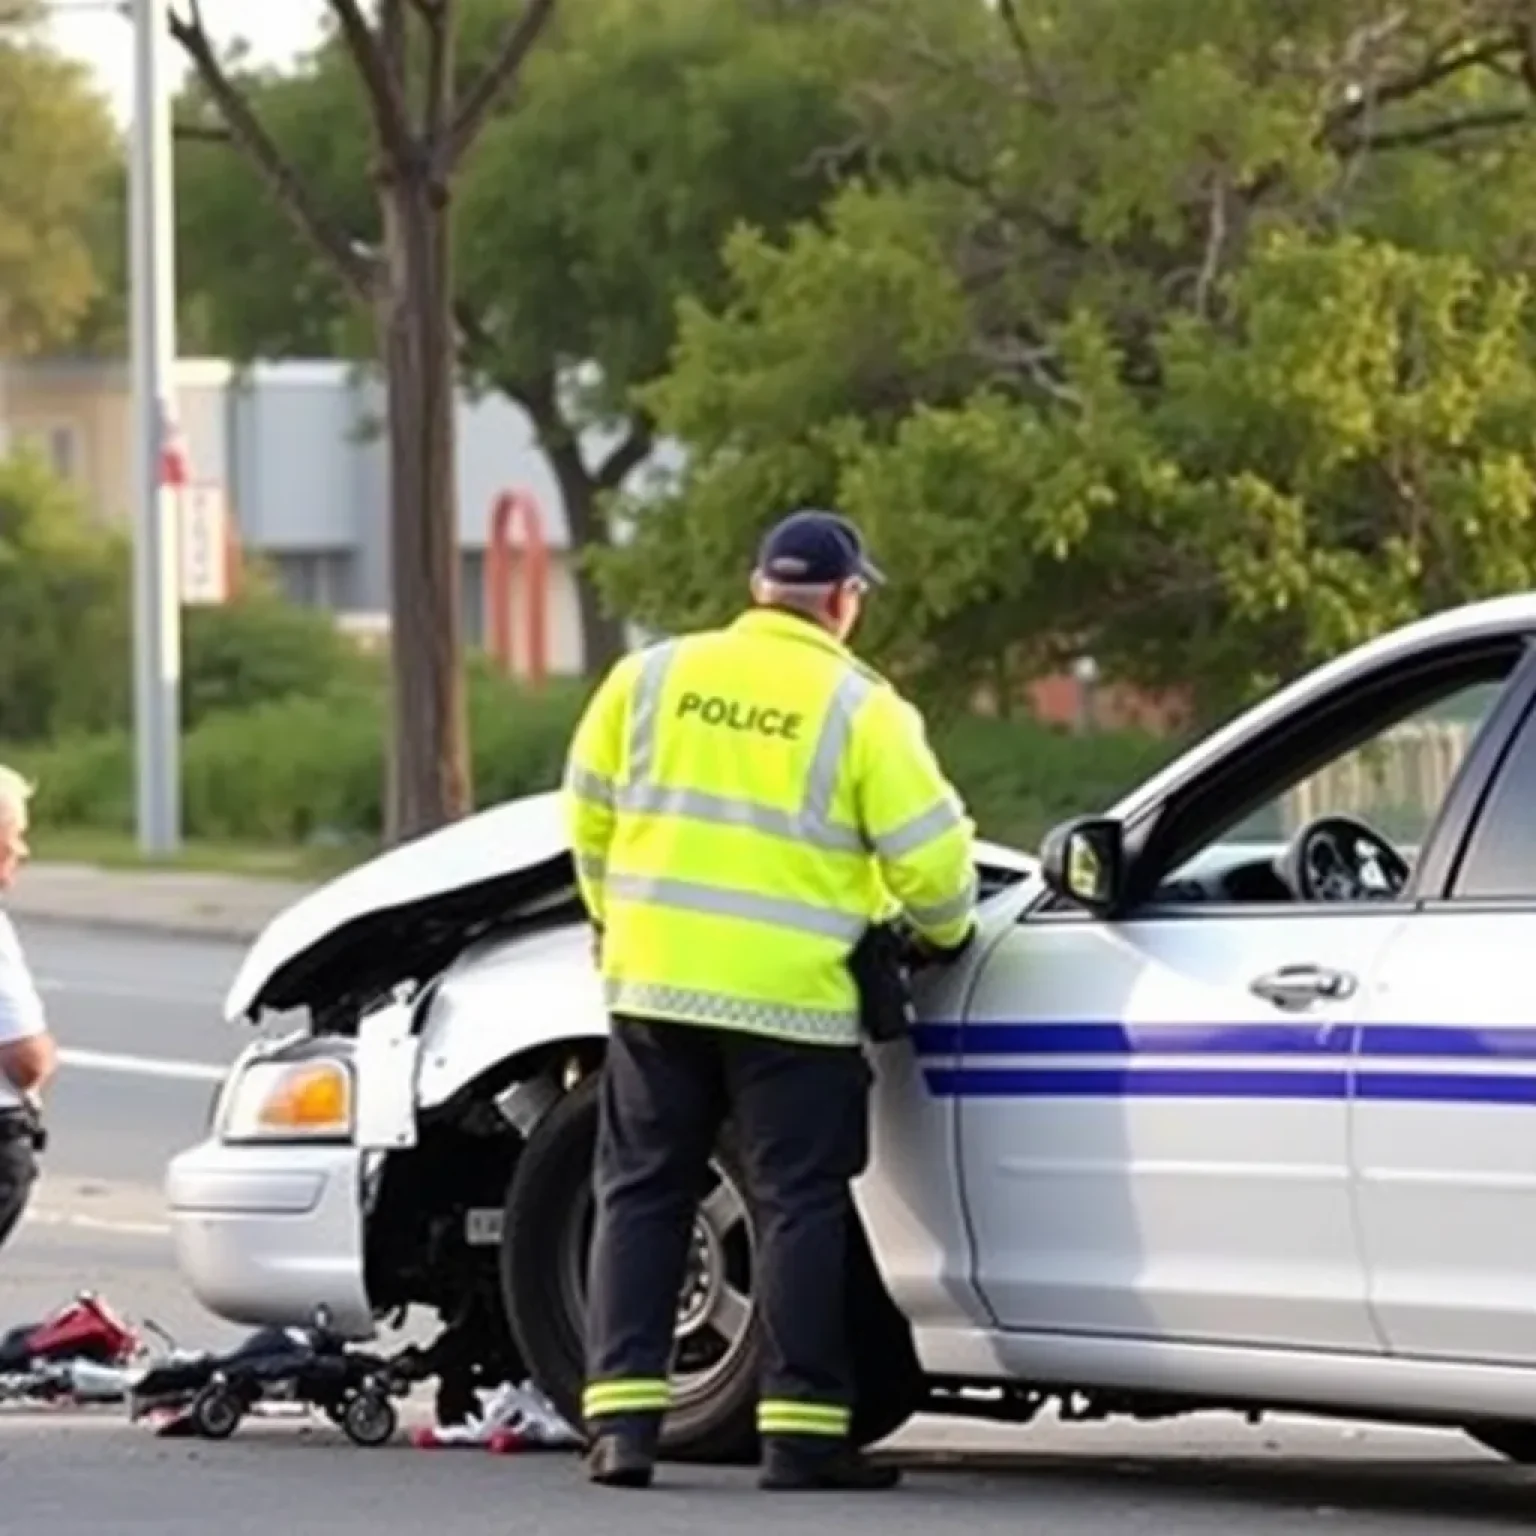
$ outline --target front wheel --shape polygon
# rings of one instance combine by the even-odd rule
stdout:
[[[238,1427],[243,1416],[243,1406],[234,1394],[220,1385],[211,1385],[198,1393],[191,1406],[191,1419],[198,1435],[205,1439],[220,1440],[230,1438]]]
[[[398,1426],[397,1412],[388,1398],[377,1392],[364,1390],[350,1399],[342,1413],[342,1427],[349,1440],[362,1447],[378,1447],[388,1442],[395,1433]]]
[[[580,1426],[584,1370],[582,1327],[593,1214],[592,1167],[598,1120],[598,1076],[593,1073],[562,1099],[536,1128],[517,1165],[507,1196],[501,1257],[502,1290],[510,1327],[536,1383],[571,1424]],[[676,1319],[672,1407],[663,1426],[662,1453],[674,1460],[750,1463],[757,1458],[756,1407],[763,1345],[752,1295],[754,1235],[740,1164],[728,1146],[721,1146],[711,1166],[714,1185],[699,1207]],[[880,1286],[860,1231],[849,1266],[850,1339],[858,1385],[852,1436],[862,1446],[887,1437],[917,1409],[922,1384],[908,1330]]]

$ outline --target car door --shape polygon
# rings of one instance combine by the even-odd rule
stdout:
[[[1456,766],[1442,751],[1406,809],[1371,801],[1370,785],[1396,798],[1410,775],[1390,770],[1405,733],[1477,688],[1483,709],[1499,694],[1499,678],[1445,676],[1441,689],[1405,720],[1387,678],[1318,714],[1324,725],[1277,726],[1196,775],[1177,791],[1184,828],[1149,900],[1111,922],[1073,910],[1032,910],[992,951],[968,1002],[951,1066],[933,1082],[954,1099],[978,1287],[1002,1328],[1144,1335],[1185,1341],[1371,1351],[1381,1349],[1352,1202],[1349,1099],[1357,1021],[1365,988],[1413,912],[1410,899],[1304,904],[1289,897],[1272,872],[1272,855],[1297,823],[1327,812],[1398,813],[1396,833],[1410,847],[1438,810]],[[1389,772],[1373,779],[1360,761],[1384,752]],[[1362,742],[1360,717],[1380,714],[1383,728]],[[1319,730],[1337,731],[1343,749],[1330,756]]]
[[[1498,763],[1460,855],[1387,947],[1362,1008],[1353,1138],[1356,1197],[1372,1308],[1391,1352],[1407,1356],[1536,1364],[1536,828],[1536,717],[1527,714]]]
[[[1263,995],[1266,977],[1283,991],[1287,966],[1305,965],[1347,979],[1369,971],[1403,915],[1393,910],[1277,916],[1255,911],[1150,916],[1113,924],[1059,917],[1021,924],[994,950],[971,998],[959,1043],[960,1064],[937,1084],[957,1101],[965,1189],[976,1254],[978,1287],[1003,1328],[1146,1335],[1237,1343],[1367,1349],[1376,1347],[1350,1205],[1347,1095],[1355,1000],[1347,982],[1337,998],[1296,985],[1294,1004]]]

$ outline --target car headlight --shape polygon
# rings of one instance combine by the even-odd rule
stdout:
[[[346,1063],[328,1057],[293,1061],[256,1061],[247,1066],[230,1088],[222,1116],[221,1136],[225,1141],[326,1140],[351,1138],[353,1123],[354,1096],[350,1070]]]

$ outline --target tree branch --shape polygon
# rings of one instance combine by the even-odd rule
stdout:
[[[365,303],[373,301],[380,268],[361,253],[350,237],[327,218],[292,165],[284,157],[243,96],[219,63],[195,0],[189,0],[185,19],[173,9],[168,13],[171,36],[183,49],[234,138],[300,233],[331,263],[346,285]]]
[[[1054,93],[1048,85],[1035,50],[1030,42],[1015,0],[996,0],[996,10],[1018,57],[1027,81],[1042,103],[1054,105]]]
[[[226,144],[233,142],[233,136],[227,127],[179,123],[173,123],[172,130],[173,138],[178,141],[189,142],[212,142]]]
[[[1519,53],[1519,40],[1512,33],[1500,33],[1472,45],[1461,38],[1434,48],[1422,65],[1390,77],[1376,85],[1355,84],[1348,102],[1324,114],[1313,142],[1341,156],[1358,158],[1369,151],[1426,145],[1472,131],[1508,126],[1523,120],[1524,114],[1486,112],[1447,119],[1426,127],[1380,132],[1373,126],[1381,107],[1413,98],[1472,68],[1495,67]],[[1238,190],[1245,206],[1254,207],[1285,182],[1284,167],[1271,164]],[[1346,51],[1347,62],[1358,62],[1365,42],[1381,42],[1396,25],[1396,16],[1357,36]]]
[[[386,69],[394,80],[404,82],[406,78],[407,42],[405,15],[405,0],[382,0],[379,9],[378,35],[380,49]]]
[[[426,105],[423,120],[424,134],[428,143],[440,143],[452,102],[454,57],[453,32],[449,18],[441,6],[424,7],[417,1],[429,38],[426,77]]]
[[[601,491],[616,490],[628,475],[648,457],[654,446],[653,428],[649,418],[643,415],[637,415],[624,439],[606,457],[594,477],[594,482]]]
[[[1228,235],[1228,190],[1226,178],[1218,172],[1213,179],[1204,256],[1195,286],[1194,300],[1196,312],[1205,320],[1211,315],[1211,298],[1219,275]]]
[[[1427,146],[1466,134],[1491,131],[1531,123],[1536,119],[1530,111],[1522,108],[1504,108],[1463,113],[1413,127],[1364,135],[1339,147],[1347,151],[1358,149],[1374,151]]]
[[[523,62],[554,14],[558,0],[524,0],[522,14],[508,28],[496,56],[468,92],[443,143],[438,148],[440,174],[446,177],[454,170],[478,137],[490,117],[514,88]]]
[[[1418,68],[1387,79],[1380,84],[1361,88],[1353,98],[1327,115],[1323,127],[1323,137],[1329,141],[1369,112],[1382,106],[1409,99],[1467,70],[1492,63],[1516,51],[1519,43],[1511,34],[1502,33],[1475,45],[1453,44],[1435,50],[1427,61]]]
[[[1437,51],[1420,69],[1387,81],[1372,93],[1379,104],[1407,99],[1470,69],[1489,64],[1514,51],[1517,46],[1515,38],[1508,34],[1499,34],[1471,47],[1452,45]]]
[[[362,80],[381,142],[388,155],[398,164],[408,160],[413,152],[409,109],[400,80],[394,74],[379,39],[359,9],[358,0],[328,0]]]
[[[493,375],[494,340],[480,316],[461,300],[454,300],[453,315],[456,331],[456,347],[461,369],[467,374]]]
[[[990,339],[977,339],[972,352],[978,362],[1020,379],[1059,404],[1081,407],[1081,395],[1060,375],[1059,354],[1048,344],[1029,342],[1013,336]]]

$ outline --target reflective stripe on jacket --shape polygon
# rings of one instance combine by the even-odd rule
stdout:
[[[758,609],[719,630],[668,641],[620,659],[589,702],[570,749],[563,791],[582,895],[603,936],[601,955],[608,1005],[614,1012],[691,1021],[840,1046],[858,1040],[857,997],[845,960],[867,925],[902,908],[922,935],[945,947],[961,942],[971,925],[976,892],[972,822],[929,748],[920,715],[822,628],[792,614]]]

